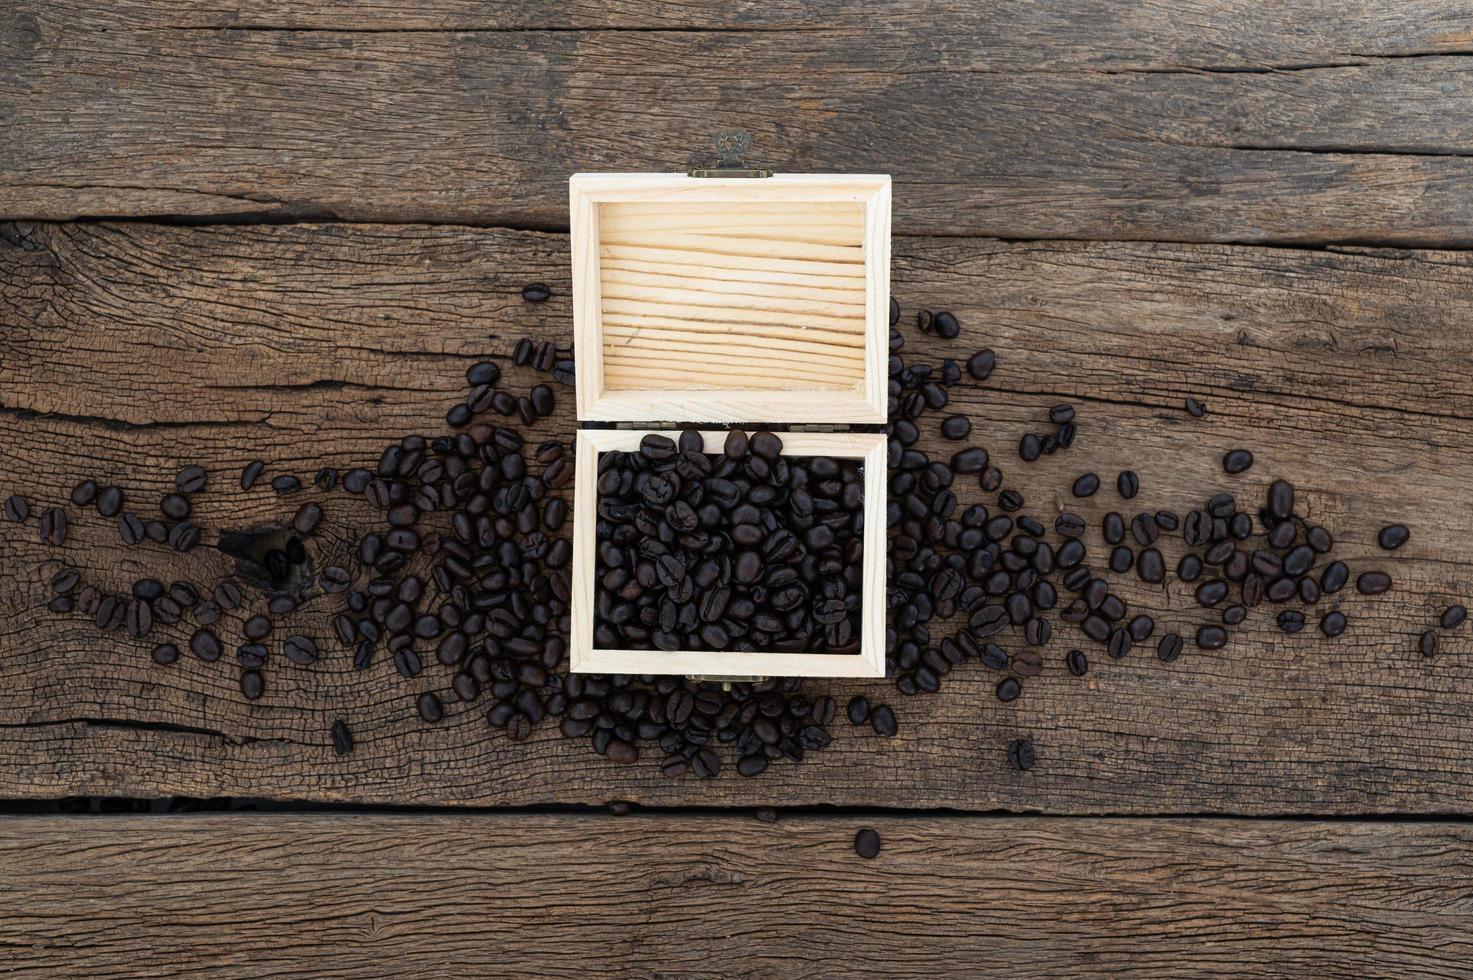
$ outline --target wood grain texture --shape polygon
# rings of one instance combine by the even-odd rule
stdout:
[[[1473,948],[1466,883],[1473,870],[1473,834],[1466,825],[1143,820],[1058,821],[1049,819],[789,817],[768,825],[746,816],[238,816],[6,819],[0,824],[0,944],[10,976],[152,977],[187,972],[234,976],[688,976],[692,977],[991,976],[1441,976],[1462,974]],[[866,823],[881,833],[883,850],[869,862],[853,854],[853,834]]]
[[[1300,0],[1286,4],[1098,2],[1066,5],[919,2],[866,10],[839,3],[652,9],[647,5],[431,2],[403,5],[298,4],[124,3],[103,12],[48,0],[19,0],[0,15],[0,116],[11,146],[0,162],[0,216],[166,215],[445,221],[560,229],[568,222],[562,180],[579,169],[670,170],[707,151],[707,133],[736,125],[756,133],[756,155],[780,171],[892,172],[896,177],[896,231],[1009,237],[1467,245],[1473,238],[1467,154],[1473,32],[1454,0]]]
[[[1342,596],[1352,627],[1337,643],[1279,634],[1261,613],[1219,654],[1190,653],[1168,666],[1143,653],[1072,679],[1059,662],[1079,634],[1058,628],[1042,676],[1010,707],[993,698],[996,675],[971,667],[947,677],[942,696],[904,700],[883,682],[834,682],[836,696],[862,691],[897,704],[902,732],[889,743],[839,724],[833,747],[801,766],[779,765],[757,780],[664,781],[650,759],[620,770],[545,729],[519,747],[486,729],[483,707],[453,709],[438,729],[415,721],[414,694],[449,680],[435,669],[408,685],[385,662],[360,675],[338,651],[310,671],[273,666],[262,702],[242,702],[231,666],[187,661],[164,671],[132,644],[40,610],[51,568],[34,530],[0,526],[0,797],[50,797],[72,793],[238,795],[408,803],[597,802],[614,797],[669,804],[815,803],[1079,812],[1473,812],[1473,632],[1449,634],[1440,660],[1422,662],[1414,638],[1447,603],[1473,594],[1466,541],[1473,537],[1473,364],[1464,321],[1473,296],[1473,257],[1449,252],[1343,252],[1216,246],[896,239],[895,290],[909,317],[920,303],[956,311],[964,326],[960,341],[913,340],[906,351],[931,357],[993,346],[1002,364],[988,385],[956,388],[952,397],[1040,515],[1068,506],[1067,485],[1085,469],[1112,477],[1128,461],[1142,474],[1141,506],[1183,509],[1226,487],[1256,496],[1278,474],[1294,478],[1307,514],[1329,525],[1353,568],[1386,567],[1398,589],[1381,597]],[[30,487],[53,503],[82,475],[122,480],[139,501],[156,500],[179,463],[204,462],[216,488],[199,499],[201,523],[220,528],[286,520],[299,502],[230,490],[243,462],[259,455],[278,473],[373,460],[387,437],[437,430],[470,362],[507,353],[517,336],[570,337],[566,242],[559,236],[447,227],[303,226],[190,229],[103,223],[7,225],[0,236],[0,497]],[[159,551],[121,551],[114,528],[80,518],[64,556],[114,587],[156,568]],[[1023,431],[1043,429],[1046,407],[1064,399],[1080,406],[1080,438],[1073,450],[1025,468],[1012,450]],[[367,506],[330,497],[319,560],[345,553]],[[1126,584],[1123,595],[1156,610],[1162,626],[1186,627],[1202,617],[1184,593],[1150,594]],[[1021,775],[1005,768],[1006,742],[1026,733],[1038,744],[1039,768]],[[1394,519],[1412,526],[1412,542],[1391,558],[1375,551],[1375,529]],[[226,570],[223,558],[202,547],[179,571],[209,585]],[[359,747],[344,760],[331,755],[327,727],[340,714],[352,723]],[[1259,462],[1237,479],[1221,473],[1220,454],[1242,444]],[[535,432],[571,435],[571,400],[561,388],[561,410]],[[540,308],[519,301],[521,284],[549,281],[556,297]],[[1180,410],[1185,394],[1205,398],[1212,414],[1197,422]],[[1115,501],[1108,489],[1081,511],[1095,521]],[[931,415],[922,444],[948,454]]]

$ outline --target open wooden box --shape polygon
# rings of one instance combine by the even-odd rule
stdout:
[[[889,176],[810,175],[728,178],[662,174],[578,174],[569,179],[578,417],[582,423],[605,424],[578,432],[575,486],[571,665],[576,672],[737,676],[884,676],[886,440],[878,428],[887,421],[890,195]],[[676,437],[686,425],[779,429],[786,455],[826,455],[864,460],[864,547],[860,648],[857,654],[595,649],[597,454],[634,450],[649,431]],[[705,431],[707,452],[719,452],[726,431]],[[856,425],[871,431],[841,431]]]

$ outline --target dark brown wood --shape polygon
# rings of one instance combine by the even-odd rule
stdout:
[[[1392,976],[1461,974],[1472,951],[1465,885],[1473,867],[1473,835],[1465,825],[1142,820],[1059,821],[1046,819],[793,817],[768,825],[747,816],[233,816],[12,819],[0,822],[0,946],[14,975],[157,976],[185,973],[395,977],[635,975],[813,977],[884,976]],[[883,850],[868,862],[854,855],[853,835],[864,824],[879,830]]]
[[[1114,663],[1094,649],[1088,677],[1070,678],[1060,660],[1083,637],[1062,625],[1047,652],[1047,669],[1011,707],[992,696],[997,675],[970,666],[946,678],[942,696],[904,699],[885,683],[831,685],[841,699],[859,690],[897,706],[902,733],[888,743],[838,722],[833,747],[801,765],[779,764],[758,780],[665,781],[650,755],[622,770],[545,727],[520,746],[485,727],[485,704],[453,709],[436,729],[418,723],[413,696],[448,683],[440,667],[407,684],[385,662],[358,674],[338,649],[311,671],[273,663],[262,702],[245,704],[230,663],[154,666],[141,646],[42,610],[55,557],[28,527],[0,526],[0,797],[96,795],[250,795],[391,803],[598,803],[613,797],[676,805],[822,804],[1037,809],[1050,812],[1463,813],[1472,812],[1473,632],[1448,634],[1440,660],[1422,661],[1414,639],[1446,603],[1473,595],[1466,541],[1473,537],[1473,362],[1463,321],[1473,299],[1473,257],[1451,252],[1338,252],[1223,246],[897,239],[894,290],[910,317],[918,303],[955,310],[965,327],[959,342],[911,341],[908,354],[961,357],[986,344],[1002,363],[989,385],[956,388],[954,403],[1042,517],[1068,506],[1072,477],[1091,469],[1112,480],[1127,462],[1141,473],[1140,507],[1184,509],[1225,488],[1255,500],[1273,476],[1293,477],[1310,518],[1327,523],[1354,569],[1387,568],[1398,587],[1383,597],[1341,596],[1352,627],[1338,642],[1280,635],[1260,611],[1226,649],[1161,665],[1146,651]],[[374,460],[387,438],[440,431],[466,366],[485,355],[505,356],[517,336],[569,338],[565,243],[561,236],[452,227],[298,226],[191,229],[107,223],[6,225],[0,235],[0,498],[20,489],[53,504],[82,476],[119,480],[146,510],[184,462],[208,466],[213,487],[198,500],[200,522],[215,529],[285,521],[300,502],[235,488],[240,466],[258,456],[277,474]],[[176,563],[158,548],[124,550],[111,523],[73,509],[74,531],[61,555],[112,588],[149,573],[213,584],[229,566],[207,547]],[[1080,406],[1080,438],[1073,450],[1025,468],[1013,447],[1060,400]],[[338,494],[325,500],[329,523],[314,547],[319,563],[346,554],[369,509]],[[1205,619],[1180,586],[1165,596],[1125,583],[1122,594],[1179,630]],[[1037,742],[1040,766],[1026,775],[1006,769],[1006,742],[1025,733]],[[1375,529],[1394,519],[1413,527],[1412,543],[1392,557],[1374,548]],[[341,760],[329,750],[328,726],[340,715],[354,727],[358,748]],[[1259,463],[1240,478],[1223,475],[1219,456],[1233,446],[1251,447]],[[557,295],[542,307],[522,303],[519,288],[545,279]],[[560,408],[539,433],[571,435],[571,397]],[[1093,520],[1118,503],[1109,489],[1078,509]],[[1192,421],[1180,407],[1186,394],[1205,398],[1212,414]],[[949,454],[930,416],[922,445]],[[312,633],[328,640],[325,622],[307,618]],[[963,503],[986,499],[967,486]]]
[[[442,221],[556,229],[566,227],[565,177],[576,170],[673,170],[706,151],[712,130],[735,125],[754,131],[761,160],[785,171],[893,172],[896,226],[898,232],[1010,237],[1468,245],[1473,240],[1463,108],[1472,94],[1463,57],[1473,46],[1462,8],[1449,0],[1309,1],[1269,8],[1250,3],[1036,5],[967,3],[711,5],[670,15],[646,5],[432,2],[372,7],[337,3],[108,5],[106,13],[71,1],[22,0],[0,15],[0,113],[8,138],[0,169],[0,217],[163,215]]]

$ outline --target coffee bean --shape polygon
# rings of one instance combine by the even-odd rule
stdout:
[[[870,828],[862,828],[856,834],[854,840],[854,849],[857,855],[868,860],[877,857],[881,849],[881,841],[877,832]]]
[[[1384,593],[1391,588],[1392,580],[1388,573],[1380,571],[1368,571],[1360,575],[1356,582],[1356,588],[1361,594],[1372,595]]]
[[[1254,461],[1253,454],[1248,450],[1239,448],[1228,451],[1223,457],[1222,464],[1225,471],[1229,474],[1238,474],[1244,472],[1250,468]]]
[[[221,645],[215,634],[207,629],[199,629],[192,635],[189,643],[190,649],[201,661],[212,662],[218,660],[222,653]]]
[[[239,607],[243,600],[242,592],[234,583],[226,581],[219,584],[212,593],[215,601],[222,609],[233,610]]]
[[[988,454],[984,449],[973,447],[961,451],[953,455],[951,462],[951,467],[954,472],[964,474],[977,473],[982,471],[988,464]]]
[[[1067,538],[1077,538],[1083,534],[1087,525],[1085,520],[1078,515],[1068,512],[1063,512],[1055,520],[1055,529],[1058,534]]]
[[[30,505],[27,499],[17,493],[7,498],[4,505],[4,515],[7,520],[14,523],[21,523],[27,520],[30,514]]]
[[[1223,610],[1221,619],[1224,625],[1229,626],[1235,626],[1240,624],[1245,621],[1247,614],[1247,609],[1241,605],[1233,605]]]
[[[295,514],[292,524],[294,530],[299,534],[306,535],[311,534],[320,523],[323,516],[323,510],[321,506],[314,502],[303,503]]]
[[[1301,632],[1306,624],[1305,615],[1295,610],[1285,610],[1277,615],[1277,625],[1282,632],[1291,634]]]
[[[1346,616],[1338,611],[1331,611],[1322,618],[1320,624],[1321,631],[1325,636],[1333,638],[1342,634],[1346,628],[1347,622]]]
[[[990,349],[983,349],[972,355],[967,362],[967,370],[973,379],[980,381],[986,381],[996,367],[996,354]]]
[[[353,749],[354,745],[351,733],[345,721],[338,719],[333,722],[330,731],[331,741],[334,752],[339,756],[349,754]]]
[[[1133,471],[1127,470],[1120,472],[1117,477],[1117,489],[1119,496],[1125,499],[1131,499],[1138,495],[1139,487],[1139,479]]]
[[[288,495],[296,492],[301,489],[301,480],[293,475],[286,474],[278,476],[272,479],[270,484],[274,492],[280,495]]]
[[[1036,760],[1035,748],[1029,739],[1016,739],[1009,743],[1007,755],[1010,767],[1018,771],[1027,771],[1034,767]]]
[[[126,618],[126,628],[130,638],[139,639],[144,637],[152,630],[153,616],[152,609],[147,602],[135,599],[127,603]]]
[[[1185,407],[1189,414],[1196,418],[1201,418],[1207,414],[1207,408],[1205,403],[1193,397],[1187,397],[1185,400]]]
[[[1282,568],[1284,574],[1293,577],[1300,577],[1310,570],[1315,559],[1315,551],[1307,545],[1298,545],[1291,550],[1283,557]]]
[[[1089,665],[1087,657],[1083,651],[1078,649],[1068,651],[1065,660],[1067,668],[1073,676],[1084,676],[1088,671]]]
[[[1086,498],[1091,496],[1098,490],[1100,481],[1097,475],[1093,473],[1086,473],[1077,478],[1072,485],[1071,492],[1077,498]]]
[[[173,520],[182,520],[189,516],[191,510],[189,499],[182,494],[175,493],[163,497],[160,504],[160,511],[167,517]]]
[[[1118,545],[1123,541],[1126,531],[1124,519],[1119,513],[1111,511],[1106,514],[1102,521],[1102,535],[1107,544]]]
[[[1141,552],[1136,562],[1138,575],[1144,581],[1150,583],[1160,583],[1164,581],[1165,575],[1164,561],[1161,552],[1154,548],[1147,548]]]
[[[870,722],[875,733],[884,737],[892,737],[896,735],[898,730],[898,722],[892,709],[887,704],[881,704],[873,707],[870,713]]]
[[[1200,558],[1194,554],[1188,553],[1178,562],[1177,575],[1180,580],[1185,583],[1195,582],[1201,575],[1203,568],[1203,564]]]
[[[1322,572],[1320,582],[1321,589],[1324,594],[1333,594],[1338,592],[1347,584],[1349,577],[1349,569],[1343,562],[1337,561],[1325,567]]]
[[[1382,528],[1378,534],[1378,545],[1384,550],[1395,550],[1401,547],[1409,540],[1410,532],[1406,526],[1401,524],[1392,524]]]
[[[1122,574],[1130,570],[1134,562],[1134,555],[1130,548],[1123,546],[1118,546],[1111,550],[1109,561],[1109,568],[1118,574]]]
[[[859,725],[868,721],[870,716],[870,704],[864,696],[853,696],[846,706],[846,715],[851,724]]]
[[[532,303],[541,303],[547,301],[552,295],[550,287],[546,283],[536,282],[524,286],[521,291],[522,300]]]
[[[293,634],[286,637],[283,643],[283,653],[290,661],[300,666],[309,666],[316,662],[319,656],[317,644],[311,638],[297,634]]]
[[[206,601],[199,604],[195,609],[195,620],[202,626],[211,626],[217,623],[221,617],[220,607],[214,601]]]
[[[1140,513],[1131,521],[1131,532],[1137,543],[1143,546],[1153,545],[1159,537],[1160,532],[1153,516],[1147,513]]]
[[[265,468],[265,461],[255,460],[247,464],[240,475],[240,488],[244,491],[251,490]]]
[[[1150,616],[1142,614],[1131,619],[1126,628],[1127,632],[1135,643],[1143,642],[1150,637],[1154,631],[1154,621]]]
[[[1035,462],[1042,453],[1041,443],[1037,436],[1031,433],[1027,433],[1020,439],[1018,452],[1021,459],[1026,462]]]
[[[932,322],[933,328],[937,336],[943,339],[955,339],[959,334],[960,329],[958,320],[951,312],[943,311],[934,314]]]
[[[1003,679],[997,686],[995,692],[999,701],[1006,703],[1016,700],[1022,692],[1021,684],[1011,676]]]
[[[115,486],[108,486],[101,489],[98,493],[96,503],[97,511],[101,516],[109,518],[116,516],[121,510],[124,500],[123,490]]]
[[[1454,629],[1461,625],[1467,618],[1467,610],[1462,604],[1453,604],[1442,612],[1439,622],[1442,628],[1450,630]]]
[[[59,547],[65,543],[68,527],[68,523],[65,511],[58,507],[49,507],[42,511],[40,521],[40,540],[44,543]]]
[[[1219,649],[1225,646],[1227,641],[1227,632],[1219,626],[1211,625],[1200,626],[1196,635],[1196,644],[1200,649],[1209,650]]]
[[[196,465],[190,465],[182,468],[176,476],[175,481],[177,492],[184,494],[193,494],[203,491],[207,484],[207,473],[203,468]]]
[[[1418,647],[1419,651],[1423,657],[1434,657],[1438,653],[1439,643],[1439,638],[1437,632],[1433,629],[1428,629],[1421,634],[1418,643]]]
[[[51,579],[51,587],[53,592],[59,595],[72,592],[80,582],[80,575],[75,569],[63,566]]]
[[[173,643],[163,643],[154,647],[151,654],[151,659],[157,664],[163,666],[171,665],[177,662],[180,656],[179,648]]]
[[[1072,405],[1066,403],[1053,406],[1048,413],[1049,421],[1057,425],[1062,425],[1071,421],[1075,418],[1075,410]]]
[[[1111,659],[1121,659],[1128,655],[1133,646],[1133,642],[1129,633],[1124,629],[1115,629],[1110,634],[1107,646],[1107,650]]]
[[[1181,655],[1184,645],[1182,637],[1173,631],[1164,634],[1158,644],[1156,654],[1158,659],[1164,662],[1173,662]]]
[[[950,440],[960,440],[966,438],[971,430],[971,423],[967,417],[959,415],[952,415],[943,420],[940,427],[940,431],[943,437]]]

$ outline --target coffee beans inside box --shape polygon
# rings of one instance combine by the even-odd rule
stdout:
[[[887,176],[783,175],[745,179],[659,174],[579,174],[570,180],[575,346],[579,432],[575,482],[572,667],[579,672],[737,676],[883,676],[884,668],[886,442],[890,184]]]

